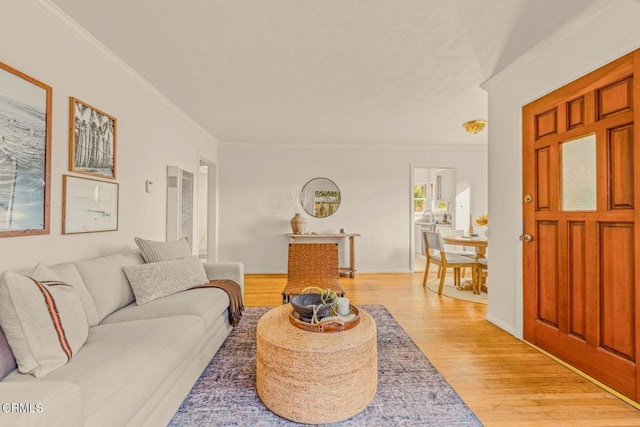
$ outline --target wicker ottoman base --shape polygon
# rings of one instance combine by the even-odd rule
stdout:
[[[319,333],[304,331],[292,325],[288,318],[291,306],[286,304],[269,311],[259,321],[257,327],[257,392],[265,406],[277,415],[296,422],[312,424],[337,422],[350,418],[365,409],[375,396],[377,385],[377,344],[375,320],[367,313],[360,310],[361,322],[349,331],[330,333]]]

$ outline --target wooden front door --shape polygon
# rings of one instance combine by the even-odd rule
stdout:
[[[639,349],[640,289],[640,233],[639,227],[640,177],[635,171],[640,163],[640,138],[634,130],[635,117],[640,113],[640,49],[619,59],[525,106],[523,110],[523,200],[524,222],[523,232],[524,274],[524,339],[636,401],[640,401],[638,358]]]

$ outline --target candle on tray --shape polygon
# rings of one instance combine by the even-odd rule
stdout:
[[[337,303],[338,307],[337,308],[338,314],[342,316],[348,316],[350,312],[350,308],[349,299],[344,297],[339,297]]]

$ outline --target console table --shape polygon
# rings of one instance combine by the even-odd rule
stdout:
[[[355,277],[356,268],[355,267],[355,238],[361,235],[357,233],[322,233],[314,234],[308,233],[302,234],[286,233],[285,235],[291,239],[291,243],[295,243],[296,239],[340,239],[349,238],[349,267],[344,268],[340,268],[340,271],[346,273],[351,277]]]

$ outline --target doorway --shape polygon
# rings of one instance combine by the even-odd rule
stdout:
[[[455,230],[457,222],[459,200],[458,199],[455,169],[446,167],[427,167],[412,165],[411,169],[410,190],[411,194],[410,215],[410,272],[423,272],[426,261],[422,236],[422,230],[434,227],[440,232],[446,235]],[[468,209],[468,200],[461,208]]]
[[[196,247],[199,258],[204,261],[215,261],[217,258],[217,165],[201,157],[199,162],[198,185],[197,243]]]
[[[640,175],[634,172],[640,164],[639,135],[632,129],[639,113],[640,91],[634,76],[640,64],[640,50],[617,60],[523,107],[523,198],[524,232],[523,236],[524,332],[525,340],[548,352],[635,401],[639,401],[640,393],[637,359],[640,349],[638,321],[640,316],[640,233],[635,223],[638,213],[634,206],[640,199]]]

